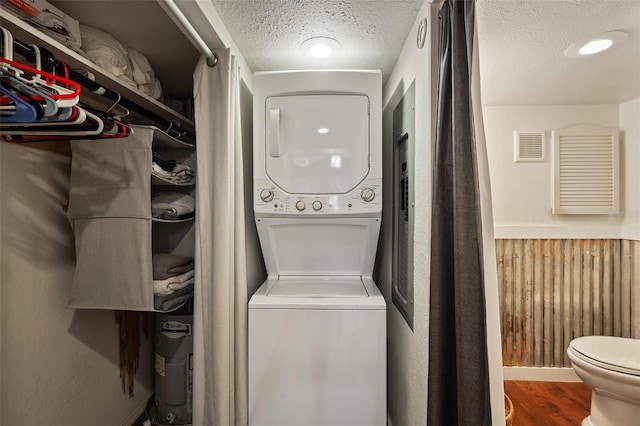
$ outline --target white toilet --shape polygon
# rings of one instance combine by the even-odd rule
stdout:
[[[606,336],[586,336],[572,340],[567,350],[568,356],[576,373],[588,388],[592,389],[592,396],[590,416],[583,420],[582,426],[630,426],[640,424],[640,340],[636,339]]]

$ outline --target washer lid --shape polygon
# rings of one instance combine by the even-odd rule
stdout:
[[[267,293],[267,297],[273,296],[282,297],[306,297],[319,298],[342,297],[368,297],[369,295],[361,279],[357,278],[337,278],[319,277],[315,278],[307,277],[301,277],[294,279],[280,278]]]
[[[249,309],[281,309],[348,310],[357,311],[361,310],[378,311],[384,312],[386,308],[384,297],[370,277],[350,276],[269,276],[265,282],[257,289],[250,299],[249,304]]]
[[[627,374],[640,375],[640,340],[635,339],[607,336],[585,336],[571,340],[570,347],[574,353],[586,362],[599,366],[603,368]]]

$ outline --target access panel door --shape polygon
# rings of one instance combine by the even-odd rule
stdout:
[[[323,94],[315,95],[277,96],[266,98],[265,164],[267,175],[276,185],[286,192],[292,194],[344,194],[355,188],[369,174],[369,101],[366,95],[338,95]]]

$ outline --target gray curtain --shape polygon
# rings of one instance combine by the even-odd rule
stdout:
[[[429,351],[428,406],[427,424],[435,426],[444,425],[491,425],[491,419],[482,246],[482,237],[471,89],[471,71],[474,34],[474,1],[458,1],[446,0],[440,12],[441,35],[436,138],[434,156],[432,210]]]

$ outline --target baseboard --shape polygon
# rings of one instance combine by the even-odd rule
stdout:
[[[504,380],[544,381],[571,382],[579,382],[581,381],[572,368],[539,367],[503,367]]]
[[[142,398],[145,400],[134,409],[131,414],[121,423],[121,426],[130,426],[134,425],[137,420],[145,413],[146,407],[148,403],[149,398],[153,397],[153,392],[146,398]]]

